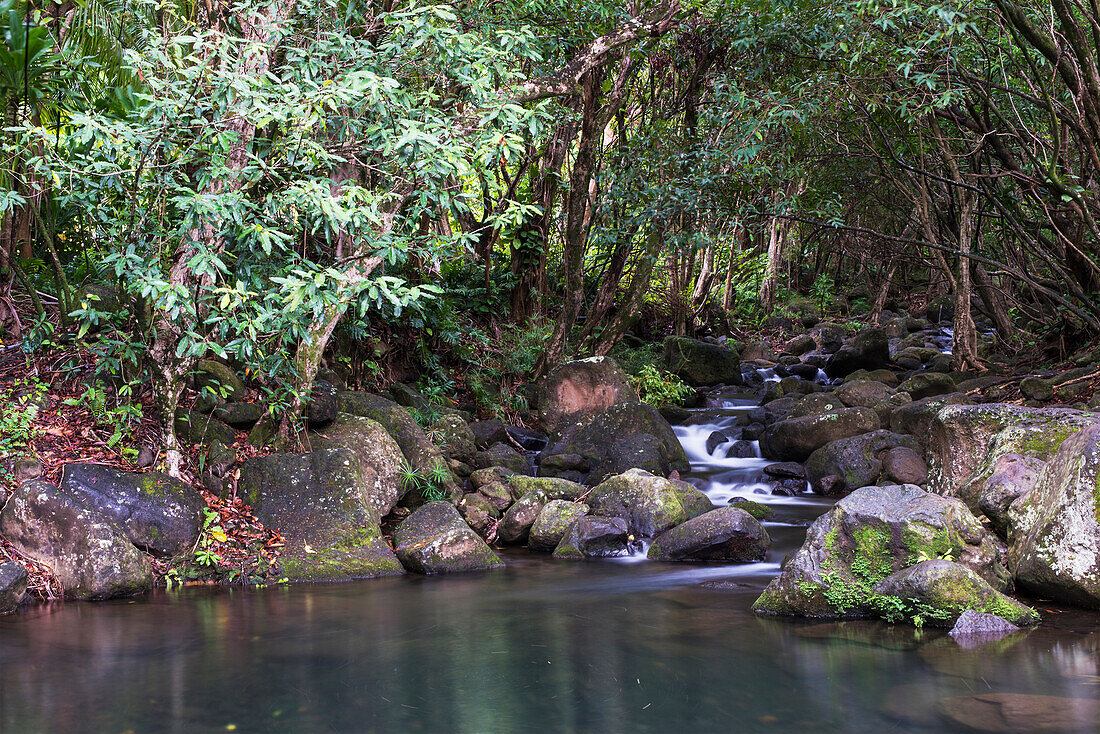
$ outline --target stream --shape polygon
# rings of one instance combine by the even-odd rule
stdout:
[[[732,441],[706,450],[712,432],[726,432],[759,401],[755,395],[719,390],[676,432],[691,462],[690,480],[720,506],[737,497],[768,504],[775,513],[764,524],[774,543],[764,562],[740,565],[656,563],[637,557],[566,563],[519,549],[504,551],[507,568],[489,573],[428,578],[412,576],[355,582],[255,589],[191,587],[98,604],[66,603],[28,607],[0,621],[0,732],[490,732],[710,732],[935,732],[974,731],[941,715],[940,708],[958,709],[953,697],[1009,693],[1025,711],[1036,695],[1081,699],[1070,720],[1034,732],[1096,732],[1100,714],[1100,637],[1094,614],[1041,606],[1045,623],[1036,630],[970,650],[942,632],[868,622],[810,623],[756,618],[749,608],[789,552],[802,543],[807,525],[832,503],[814,494],[767,494],[761,457],[725,458]]]

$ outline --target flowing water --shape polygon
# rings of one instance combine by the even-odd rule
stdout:
[[[34,606],[0,620],[0,732],[519,732],[937,732],[972,731],[940,714],[942,709],[974,711],[982,731],[1094,732],[1100,730],[1100,629],[1093,614],[1045,608],[1042,627],[976,648],[962,647],[942,632],[868,622],[804,623],[756,618],[749,606],[778,569],[783,556],[802,542],[807,524],[829,508],[821,497],[766,495],[762,458],[724,458],[731,441],[705,450],[712,431],[733,433],[738,416],[757,405],[752,396],[718,393],[691,425],[676,428],[693,468],[684,478],[705,490],[718,505],[740,496],[768,504],[775,513],[765,525],[774,543],[764,562],[744,565],[655,563],[636,557],[576,563],[510,550],[507,568],[489,573],[433,578],[412,577],[252,590],[193,588],[107,603]],[[1014,705],[1013,728],[1001,728],[990,699]]]

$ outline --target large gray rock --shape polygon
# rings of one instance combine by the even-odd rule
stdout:
[[[28,575],[26,569],[18,563],[9,562],[0,564],[0,615],[7,614],[16,610],[22,601],[26,591],[28,582]]]
[[[875,584],[873,592],[880,597],[900,600],[897,609],[898,621],[919,616],[924,623],[939,627],[950,627],[968,610],[998,616],[1016,625],[1029,625],[1038,623],[1039,615],[1032,609],[992,588],[985,580],[969,568],[947,560],[937,559],[922,562],[893,574]]]
[[[371,456],[362,456],[345,447],[317,449],[309,454],[274,454],[247,460],[242,467],[238,488],[265,526],[279,531],[286,545],[280,558],[280,572],[292,581],[339,580],[401,574],[402,568],[381,533],[378,523],[380,508],[390,501],[396,491],[392,486],[381,486],[382,478],[370,463]]]
[[[900,391],[907,392],[916,400],[928,397],[950,394],[956,391],[955,383],[949,375],[935,372],[927,372],[911,376],[898,387]]]
[[[1042,471],[1033,490],[1014,502],[1010,510],[1010,563],[1014,566],[1018,585],[1041,596],[1093,608],[1100,608],[1100,469],[1100,426],[1092,426],[1065,440]]]
[[[381,424],[367,417],[340,413],[324,431],[311,434],[311,445],[317,449],[346,449],[351,456],[346,470],[340,469],[341,473],[348,472],[360,494],[360,500],[367,506],[373,520],[377,523],[390,512],[409,489],[404,480],[403,473],[405,458],[399,446]]]
[[[627,521],[630,532],[637,536],[652,537],[690,519],[682,499],[682,489],[674,482],[639,469],[633,469],[609,478],[593,489],[586,500],[593,515],[608,517],[619,517]]]
[[[173,557],[189,552],[198,538],[201,522],[201,512],[205,504],[198,492],[181,482],[159,473],[132,473],[97,464],[68,464],[63,469],[60,491],[118,527],[134,545],[150,554],[161,557]]]
[[[607,477],[634,468],[641,468],[653,473],[667,476],[674,470],[685,471],[690,467],[683,449],[671,427],[655,408],[641,403],[616,405],[598,414],[588,423],[575,430],[569,431],[543,451],[540,457],[539,474],[557,476],[579,480],[587,484],[595,484]],[[567,464],[561,457],[570,457]]]
[[[480,470],[492,467],[499,467],[516,474],[532,474],[534,471],[527,458],[521,453],[510,445],[503,443],[497,443],[482,451],[478,451],[473,462]]]
[[[974,642],[994,641],[1021,629],[1018,626],[996,615],[979,612],[972,610],[966,610],[957,619],[949,634],[954,639],[961,645],[969,647]]]
[[[708,386],[720,384],[735,385],[741,382],[740,359],[738,353],[725,347],[680,336],[670,336],[664,340],[664,361],[667,368],[690,384],[698,386]]]
[[[881,328],[865,328],[850,339],[837,351],[831,355],[824,368],[827,375],[834,378],[843,377],[859,369],[873,370],[884,367],[890,359],[887,333]]]
[[[454,459],[468,464],[472,463],[476,454],[475,436],[469,425],[459,416],[451,414],[443,414],[433,421],[426,435],[436,444],[443,456],[447,459]]]
[[[532,526],[548,500],[546,494],[539,490],[533,490],[526,493],[511,506],[503,515],[498,531],[498,538],[504,543],[520,543],[526,540]]]
[[[926,492],[915,486],[862,487],[837,503],[832,510],[813,522],[803,546],[785,561],[782,573],[770,583],[753,607],[757,613],[831,618],[888,615],[891,609],[882,607],[873,586],[888,576],[927,560],[951,559],[971,569],[997,590],[1005,589],[1010,579],[1003,563],[1005,549],[992,533],[988,532],[961,501]]]
[[[782,420],[821,415],[827,413],[834,413],[846,407],[845,403],[834,393],[811,393],[796,400],[786,415],[777,419]],[[768,421],[767,424],[773,423],[777,421]]]
[[[569,526],[578,518],[589,513],[589,505],[561,500],[552,500],[543,506],[531,528],[529,534],[528,546],[531,550],[549,552],[554,550],[561,540]]]
[[[504,566],[503,562],[475,532],[467,526],[453,505],[447,502],[429,502],[415,511],[395,528],[393,538],[396,553],[402,564],[411,571],[424,574],[434,574],[484,570]]]
[[[834,390],[835,398],[848,407],[866,407],[873,408],[880,403],[895,395],[897,391],[881,382],[872,380],[855,380],[845,382]]]
[[[457,496],[461,491],[450,475],[450,467],[443,455],[415,420],[407,409],[388,399],[371,393],[346,391],[337,395],[341,412],[370,418],[378,422],[399,446],[409,466],[427,476],[447,477],[441,484],[448,496]]]
[[[151,587],[154,579],[149,559],[131,543],[121,528],[57,487],[43,480],[34,480],[18,487],[0,513],[0,534],[26,556],[51,568],[57,576],[67,599],[101,599],[131,595]]]
[[[551,370],[537,385],[540,419],[545,430],[551,434],[559,434],[571,426],[584,423],[596,415],[615,405],[640,402],[638,395],[628,380],[627,376],[614,359],[607,357],[597,357],[565,363]]]
[[[927,432],[929,467],[929,488],[933,491],[960,497],[973,508],[977,508],[980,500],[975,489],[992,471],[996,458],[1009,453],[1021,454],[1042,460],[1050,458],[1065,439],[1086,427],[1100,423],[1100,415],[1068,409],[1036,409],[1004,404],[985,404],[976,406],[950,405],[942,407],[935,413]]]
[[[833,441],[814,451],[806,462],[806,475],[816,491],[822,491],[822,478],[835,475],[841,482],[833,484],[832,493],[837,494],[877,483],[884,470],[883,460],[885,452],[900,447],[905,447],[916,451],[919,447],[914,437],[898,435],[883,429]]]
[[[994,460],[991,473],[972,486],[972,492],[978,503],[978,510],[986,516],[996,531],[1003,537],[1007,536],[1010,520],[1010,509],[1015,500],[1031,491],[1035,486],[1046,463],[1036,458],[1010,453],[998,457]]]
[[[624,554],[627,548],[629,528],[626,520],[617,517],[611,518],[587,515],[579,518],[568,527],[562,539],[553,553],[554,558],[565,559],[576,559],[618,556]]]
[[[700,515],[657,536],[648,551],[648,557],[653,560],[696,561],[724,561],[742,563],[762,560],[770,543],[770,538],[760,523],[747,512],[735,507],[727,506]]]
[[[805,461],[814,451],[831,442],[875,430],[880,428],[880,421],[877,414],[869,407],[841,408],[835,412],[780,421],[768,427],[760,440],[760,448],[765,457],[782,461]]]

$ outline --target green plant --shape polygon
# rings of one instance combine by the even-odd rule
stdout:
[[[70,406],[84,406],[97,424],[111,430],[111,434],[106,442],[108,447],[114,447],[132,435],[133,428],[141,420],[143,413],[141,403],[124,401],[115,396],[115,403],[112,407],[109,403],[110,395],[105,387],[98,383],[94,383],[87,386],[84,393],[80,397],[65,399],[63,403]],[[121,446],[121,452],[126,453],[136,451],[131,447]]]
[[[654,406],[669,404],[681,404],[686,398],[694,393],[694,389],[687,385],[677,376],[660,370],[651,364],[647,364],[642,366],[637,375],[628,375],[628,378],[637,390],[643,401]]]
[[[449,495],[446,485],[452,479],[449,470],[442,466],[435,466],[429,472],[413,467],[406,461],[399,470],[399,476],[404,492],[419,491],[425,501],[433,501],[446,500]]]
[[[46,385],[31,376],[8,387],[0,390],[0,430],[0,456],[7,456],[26,449],[31,443],[36,435],[35,424],[40,408],[40,403],[46,392]],[[0,478],[11,480],[11,476],[6,468],[0,465]]]

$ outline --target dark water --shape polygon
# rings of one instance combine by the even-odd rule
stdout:
[[[765,525],[774,542],[764,562],[742,566],[662,564],[636,559],[564,563],[518,551],[506,556],[506,570],[454,577],[406,578],[254,590],[194,588],[108,603],[27,607],[17,615],[0,618],[0,732],[453,732],[457,733],[572,732],[926,733],[963,731],[1100,732],[1100,627],[1098,615],[1051,609],[1039,629],[969,650],[938,631],[864,623],[803,624],[755,618],[749,608],[788,552],[803,542],[806,525],[830,506],[822,497],[764,495],[763,459],[727,460],[721,447],[711,456],[703,446],[710,431],[730,429],[729,414],[677,431],[693,465],[688,477],[719,503],[743,496],[770,504],[776,515]],[[756,402],[736,396],[716,402],[726,413],[745,410]]]
[[[1087,615],[1054,614],[1038,631],[967,651],[942,633],[864,623],[805,625],[757,619],[747,610],[768,576],[766,566],[730,567],[611,562],[569,563],[518,555],[504,571],[452,578],[407,578],[259,590],[189,589],[121,602],[35,608],[0,620],[0,732],[672,732],[928,732],[959,731],[936,713],[941,699],[984,693],[1027,693],[1093,699],[1100,688],[1100,641]],[[1079,718],[1079,731],[1095,731],[1094,707]]]

